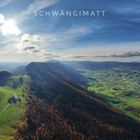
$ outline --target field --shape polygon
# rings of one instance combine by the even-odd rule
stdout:
[[[19,80],[21,80],[20,77],[16,76],[13,76],[8,82],[6,86],[0,86],[0,140],[10,140],[10,138],[16,127],[22,120],[23,115],[25,110],[25,99],[23,98],[23,94],[27,94],[22,91],[25,91],[26,85],[28,80],[27,76],[23,77],[23,83],[20,83]],[[14,95],[21,97],[21,102],[19,102],[15,104],[8,104],[7,100]]]
[[[103,101],[110,106],[118,110],[132,118],[136,120],[140,121],[140,73],[137,71],[127,71],[119,69],[112,69],[110,70],[103,69],[99,70],[91,70],[84,73],[84,76],[87,78],[88,82],[88,90],[91,91],[95,91],[95,94]]]

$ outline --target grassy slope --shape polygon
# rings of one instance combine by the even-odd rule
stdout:
[[[140,121],[140,77],[136,75],[130,74],[127,72],[115,70],[102,70],[98,71],[94,71],[88,72],[84,75],[89,79],[88,88],[91,91],[95,91],[100,98],[113,107],[121,111],[130,117]],[[94,82],[92,78],[96,78],[96,80]]]
[[[16,127],[20,122],[23,116],[25,107],[25,100],[26,99],[22,98],[22,102],[15,105],[8,105],[7,100],[7,99],[13,95],[21,96],[22,94],[23,88],[24,90],[26,83],[27,85],[28,77],[26,76],[24,76],[24,84],[22,85],[20,85],[18,79],[21,77],[15,76],[7,83],[7,86],[1,87],[0,88],[0,120],[0,140],[9,140],[11,135]],[[18,84],[17,88],[15,89],[12,88],[12,84],[14,83]],[[3,110],[4,108],[4,112]]]

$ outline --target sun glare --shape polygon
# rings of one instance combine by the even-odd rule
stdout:
[[[3,35],[7,36],[8,35],[19,35],[21,33],[20,29],[16,26],[16,22],[13,20],[5,20],[3,26],[1,27],[1,31]]]

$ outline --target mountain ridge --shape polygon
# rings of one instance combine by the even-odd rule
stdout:
[[[26,127],[37,137],[36,132],[39,128],[36,126],[42,126],[42,124],[46,124],[50,128],[47,128],[53,138],[57,136],[65,140],[65,136],[61,133],[57,134],[52,132],[52,128],[58,131],[57,128],[52,126],[52,115],[57,121],[57,117],[61,117],[61,122],[67,122],[67,126],[71,129],[73,128],[76,134],[75,138],[78,137],[78,139],[89,140],[123,140],[125,139],[130,140],[135,139],[133,140],[138,140],[140,137],[139,131],[140,129],[140,124],[137,122],[129,118],[122,114],[117,111],[110,108],[96,97],[93,93],[92,96],[84,87],[80,86],[80,81],[78,84],[74,82],[75,78],[75,72],[77,75],[77,72],[66,65],[59,63],[55,62],[51,63],[45,64],[47,63],[32,63],[26,66],[26,70],[24,74],[28,74],[31,78],[30,92],[29,96],[33,95],[33,99],[32,96],[29,101],[30,102],[27,108],[27,119],[31,120],[26,125],[30,127]],[[40,119],[36,117],[37,121],[32,118],[37,115],[41,116],[45,113],[47,118]],[[50,118],[46,113],[48,107],[51,111],[52,106],[56,112],[50,112]],[[58,128],[63,128],[61,123],[54,122],[56,123],[53,125],[58,125]],[[44,110],[39,111],[39,104],[41,104]],[[67,133],[64,135],[69,135],[68,140],[71,139],[72,134]],[[29,129],[35,125],[34,131]],[[36,104],[32,104],[34,101],[34,95]],[[19,128],[18,135],[21,135]],[[32,134],[25,134],[29,137]],[[45,127],[41,128],[45,131]],[[78,135],[78,134],[80,134],[80,139]],[[46,138],[47,140],[47,136],[43,136]],[[47,121],[47,119],[51,121]],[[33,114],[30,113],[33,112]]]

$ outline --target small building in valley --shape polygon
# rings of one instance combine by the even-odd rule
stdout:
[[[15,95],[12,96],[8,99],[8,103],[11,104],[16,104],[17,102],[21,102],[21,97],[19,97]]]

